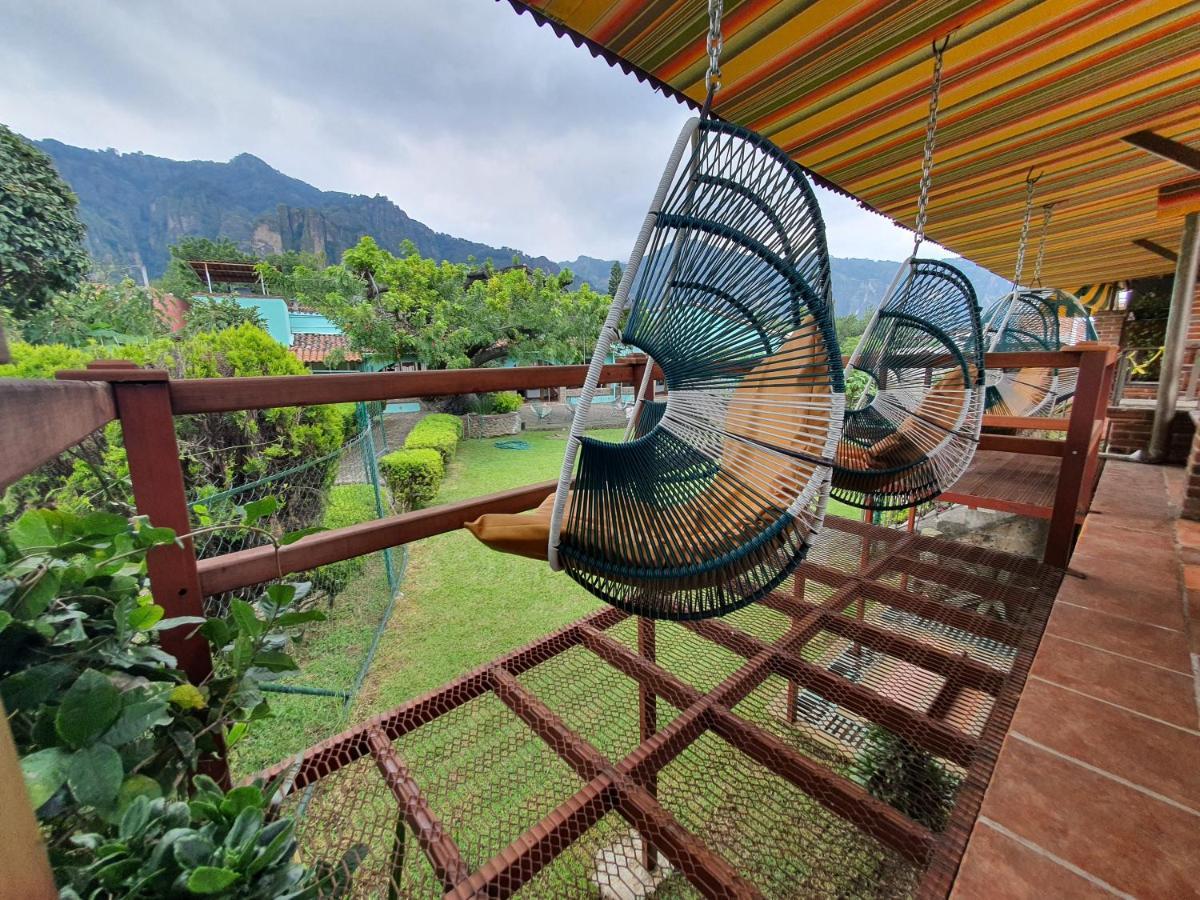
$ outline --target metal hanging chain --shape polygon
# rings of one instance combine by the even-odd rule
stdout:
[[[1012,286],[1014,294],[1020,286],[1032,214],[1035,185],[1041,176],[1033,177],[1031,169],[1025,180],[1026,194],[1023,221],[1018,244],[1016,261]]]
[[[928,196],[930,190],[939,106],[944,53],[949,43],[949,36],[939,45],[936,41],[933,46],[934,60],[934,67],[924,145],[917,215],[914,232],[914,245],[912,254],[914,258],[923,240],[927,219]]]
[[[1048,231],[1053,213],[1053,204],[1046,204],[1043,208],[1043,218],[1038,250],[1035,263],[1033,282],[1038,288],[1042,287],[1041,275],[1045,253]]]
[[[724,0],[708,0],[709,27],[706,37],[706,44],[708,59],[708,68],[705,75],[706,96],[701,115],[706,118],[710,112],[714,95],[721,87],[721,78],[720,57],[723,47],[722,19]]]

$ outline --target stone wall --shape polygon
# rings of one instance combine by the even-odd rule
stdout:
[[[463,438],[470,439],[491,438],[518,434],[523,428],[522,418],[518,412],[485,415],[469,414],[462,416],[464,427]]]

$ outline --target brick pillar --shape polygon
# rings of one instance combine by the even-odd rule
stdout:
[[[1129,313],[1125,310],[1106,310],[1098,313],[1093,317],[1093,324],[1096,330],[1098,342],[1120,348],[1125,321]]]

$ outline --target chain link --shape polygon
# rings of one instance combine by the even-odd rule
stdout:
[[[1032,214],[1034,192],[1037,179],[1030,176],[1026,178],[1026,195],[1023,221],[1019,239],[1016,262],[1014,271],[1013,286],[1014,291],[1020,287]]]
[[[1039,289],[1042,285],[1041,275],[1045,253],[1048,231],[1053,213],[1053,204],[1048,204],[1043,207],[1043,218],[1038,250],[1035,263],[1033,282]]]
[[[708,0],[709,27],[706,39],[706,43],[708,58],[708,69],[705,76],[706,93],[711,97],[721,86],[720,56],[723,49],[722,19],[724,0]]]
[[[927,218],[928,199],[930,190],[940,97],[940,92],[944,52],[948,43],[948,39],[940,45],[934,43],[934,67],[923,155],[917,215],[914,233],[914,248],[912,254],[915,258],[918,249],[923,241]]]

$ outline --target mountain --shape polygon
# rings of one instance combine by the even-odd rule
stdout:
[[[80,215],[87,227],[87,250],[98,263],[121,269],[145,267],[151,279],[161,275],[167,263],[169,246],[184,236],[228,237],[253,252],[264,254],[293,250],[317,252],[334,262],[363,235],[372,235],[382,246],[394,250],[406,238],[425,256],[459,262],[491,260],[503,266],[519,255],[525,264],[553,272],[571,268],[577,285],[585,282],[605,291],[613,261],[580,255],[573,261],[555,261],[507,247],[495,247],[436,231],[410,216],[390,199],[322,190],[280,172],[247,152],[226,162],[178,161],[143,154],[81,149],[51,139],[32,142],[46,153],[80,199]],[[834,294],[839,315],[870,310],[890,283],[898,264],[887,261],[833,258],[832,263]],[[1000,278],[964,260],[956,260],[985,302],[1008,287]]]

